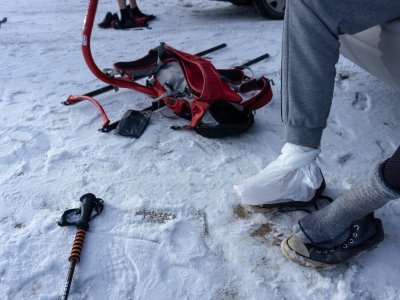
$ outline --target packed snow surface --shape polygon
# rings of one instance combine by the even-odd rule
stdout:
[[[81,32],[87,1],[42,1],[2,0],[0,18],[8,17],[8,22],[0,26],[0,187],[0,299],[56,299],[61,295],[69,266],[68,259],[76,229],[72,227],[59,227],[56,223],[64,210],[79,206],[79,197],[89,191],[105,201],[104,213],[92,221],[83,249],[81,262],[77,265],[69,299],[400,299],[399,223],[400,203],[394,201],[376,213],[384,222],[385,239],[376,249],[335,268],[319,271],[301,267],[284,258],[279,247],[279,242],[290,234],[293,226],[304,213],[296,212],[283,214],[272,211],[260,211],[240,205],[240,200],[231,188],[234,184],[256,173],[277,156],[283,144],[283,129],[280,112],[280,65],[282,21],[264,20],[253,8],[236,6],[223,2],[186,0],[138,1],[143,11],[157,15],[157,20],[151,23],[152,29],[120,31],[94,29],[92,40],[93,55],[100,68],[110,67],[113,62],[137,59],[163,41],[176,48],[194,53],[224,42],[229,46],[208,56],[217,67],[235,66],[268,51],[270,58],[252,67],[256,76],[265,75],[275,81],[273,102],[257,112],[255,127],[241,136],[222,139],[206,139],[192,132],[170,130],[170,125],[185,125],[185,120],[164,117],[169,111],[154,112],[149,126],[141,138],[133,139],[98,132],[101,120],[96,109],[88,101],[67,107],[60,104],[68,95],[84,93],[105,85],[94,77],[86,66],[80,48]],[[400,140],[400,94],[342,57],[339,63],[332,111],[323,137],[321,166],[328,185],[327,194],[337,197],[395,150]],[[124,89],[97,97],[113,121],[129,109],[142,109],[151,103],[148,97],[130,90]],[[100,1],[95,23],[99,23],[107,11],[117,11],[116,0]]]

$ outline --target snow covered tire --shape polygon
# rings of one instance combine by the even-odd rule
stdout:
[[[260,13],[263,17],[271,19],[283,19],[284,17],[284,13],[286,2],[286,0],[253,0],[253,4],[254,6]]]
[[[230,2],[235,5],[242,6],[252,5],[251,4],[251,0],[231,0]]]

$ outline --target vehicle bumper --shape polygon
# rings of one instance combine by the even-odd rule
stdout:
[[[400,90],[400,18],[387,23],[376,26],[354,35],[344,35],[340,37],[341,47],[341,54],[353,62],[396,89]]]

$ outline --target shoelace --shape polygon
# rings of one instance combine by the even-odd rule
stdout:
[[[318,247],[316,252],[319,254],[323,253],[325,254],[329,252],[342,251],[340,250],[347,249],[349,244],[353,244],[354,243],[354,239],[358,237],[358,235],[357,231],[359,230],[359,226],[358,225],[354,225],[353,227],[353,231],[351,237],[344,244],[337,247],[330,248],[326,249],[319,248]]]

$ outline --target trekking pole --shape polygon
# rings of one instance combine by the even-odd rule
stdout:
[[[61,297],[62,300],[67,300],[72,281],[76,264],[80,262],[80,256],[83,245],[86,232],[89,227],[89,221],[101,213],[104,207],[103,200],[98,198],[94,195],[90,193],[83,195],[80,199],[81,204],[80,208],[66,210],[63,214],[61,218],[58,222],[58,226],[76,226],[77,230],[70,257],[69,256],[70,265],[64,291]],[[71,217],[76,216],[80,215],[79,220],[74,222],[70,221]]]
[[[113,90],[118,91],[118,87],[111,85],[107,85],[105,86],[100,88],[89,92],[84,94],[83,96],[95,97],[96,96],[107,92]],[[216,46],[202,51],[195,54],[197,56],[204,56],[224,48],[227,47],[227,43],[223,43]],[[145,78],[147,76],[142,76],[144,77],[139,77],[135,78],[135,81],[138,80]],[[66,101],[60,102],[65,105],[69,105],[70,104]]]
[[[244,68],[248,67],[265,59],[269,58],[270,55],[267,53],[264,54],[247,62],[239,66],[239,68]]]
[[[197,53],[194,55],[199,56],[204,56],[211,53],[224,48],[228,46],[227,45],[226,43],[222,43],[222,44],[216,46],[205,50]]]

